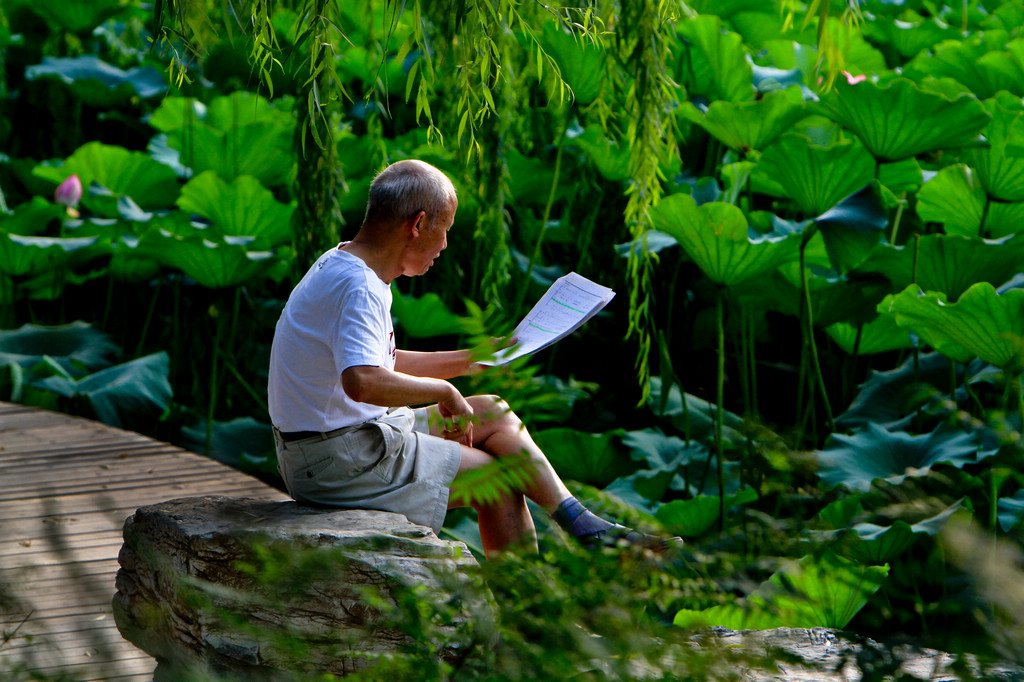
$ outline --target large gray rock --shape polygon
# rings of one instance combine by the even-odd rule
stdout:
[[[170,679],[187,669],[278,679],[282,670],[298,674],[332,673],[342,675],[371,666],[375,656],[397,651],[409,640],[403,632],[393,629],[379,617],[403,586],[417,585],[425,597],[442,600],[476,562],[464,544],[438,539],[428,528],[410,523],[403,515],[374,511],[313,508],[293,503],[219,497],[201,497],[174,500],[141,508],[125,522],[113,605],[117,625],[124,637],[159,660],[162,673]],[[438,647],[443,658],[458,648],[458,639]]]

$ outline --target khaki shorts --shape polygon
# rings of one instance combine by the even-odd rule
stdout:
[[[276,437],[279,469],[289,494],[298,502],[347,508],[370,509],[401,513],[414,523],[431,527],[435,533],[439,532],[446,515],[450,486],[457,474],[461,456],[459,443],[428,435],[425,409],[397,408],[382,417],[351,428],[325,439],[319,436],[288,442]]]

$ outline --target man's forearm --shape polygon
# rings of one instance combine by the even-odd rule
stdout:
[[[471,372],[474,366],[471,353],[464,350],[425,352],[398,350],[396,360],[395,371],[416,377],[447,379],[464,375]]]
[[[341,377],[342,387],[350,398],[358,402],[387,407],[410,406],[444,402],[459,392],[450,383],[440,378],[413,375],[380,367],[364,366],[346,368]]]

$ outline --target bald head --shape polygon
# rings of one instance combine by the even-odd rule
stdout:
[[[390,165],[377,175],[371,184],[363,227],[390,226],[401,223],[413,217],[421,211],[425,211],[428,222],[432,223],[441,217],[450,215],[458,205],[454,186],[445,174],[430,164],[417,160],[403,160]]]

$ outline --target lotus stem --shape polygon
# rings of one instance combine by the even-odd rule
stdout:
[[[800,254],[800,264],[802,287],[805,299],[806,311],[806,330],[812,366],[819,391],[820,391],[825,411],[826,421],[830,432],[835,432],[834,420],[821,369],[814,337],[813,317],[806,266],[806,241],[801,245]]]
[[[223,321],[221,316],[218,312],[215,322],[215,334],[214,345],[215,351],[212,356],[211,363],[210,379],[209,400],[207,418],[205,448],[204,454],[209,456],[211,447],[214,413],[218,395],[218,387],[217,382],[219,351],[221,348],[221,343],[223,331]]]
[[[970,363],[964,363],[964,367],[963,371],[964,377],[964,385],[965,391],[973,403],[975,404],[979,411],[979,415],[982,420],[987,421],[987,412],[979,397],[974,392],[970,384],[968,368]]]
[[[906,192],[904,191],[900,195],[896,213],[894,220],[890,238],[890,243],[895,246],[899,227],[904,209],[906,205]]]
[[[719,532],[723,534],[725,527],[724,465],[723,454],[724,384],[725,362],[725,345],[723,292],[719,291],[717,299],[716,317],[718,332],[717,399],[717,413],[715,423],[715,438],[719,501]]]
[[[756,418],[759,414],[757,373],[756,364],[756,320],[753,312],[748,310],[749,329],[748,333],[749,347],[749,360],[751,375],[751,392],[753,408],[753,413]]]
[[[216,352],[220,357],[223,362],[225,367],[235,378],[241,386],[261,409],[265,414],[270,412],[265,400],[261,396],[244,377],[227,355],[220,348],[216,348]]]
[[[163,279],[161,276],[158,280],[149,305],[135,353],[137,357],[142,355],[151,322],[154,315],[156,306],[163,283]]]
[[[958,409],[956,392],[957,388],[957,383],[956,361],[950,358],[949,363],[950,398],[953,404],[954,410]]]

